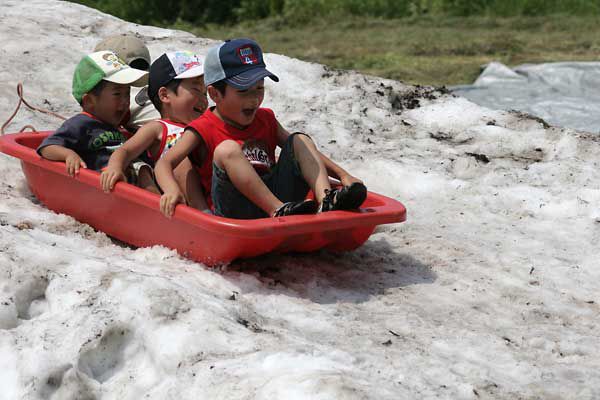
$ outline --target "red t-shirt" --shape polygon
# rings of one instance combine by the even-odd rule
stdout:
[[[212,206],[211,192],[213,157],[216,147],[225,140],[234,140],[240,144],[247,158],[259,174],[268,172],[275,163],[275,151],[277,144],[277,122],[273,110],[265,108],[259,108],[251,125],[243,129],[235,128],[222,120],[209,109],[201,116],[192,122],[186,127],[194,131],[203,139],[207,151],[206,156],[201,163],[198,149],[192,152],[190,159],[196,166],[201,177],[202,185],[208,204]]]

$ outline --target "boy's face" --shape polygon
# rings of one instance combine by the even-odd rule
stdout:
[[[215,89],[215,95],[211,96],[216,105],[219,115],[226,121],[242,127],[250,125],[254,119],[257,111],[264,99],[264,79],[262,79],[247,90],[240,90],[226,84],[225,95],[223,95]]]
[[[171,106],[171,118],[183,123],[189,123],[203,114],[206,110],[208,106],[208,102],[206,94],[206,89],[203,76],[198,77],[182,79],[176,93],[170,93],[169,98]]]
[[[118,84],[111,82],[107,82],[98,96],[91,93],[87,93],[88,99],[86,111],[90,112],[94,116],[104,122],[114,127],[118,127],[126,113],[129,111],[130,97],[130,85]]]

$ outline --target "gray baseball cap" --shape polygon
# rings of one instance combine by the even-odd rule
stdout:
[[[112,51],[129,65],[135,68],[146,70],[148,70],[151,63],[150,53],[143,41],[133,35],[125,34],[120,34],[107,37],[97,44],[94,51]]]

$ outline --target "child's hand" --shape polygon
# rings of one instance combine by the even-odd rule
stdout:
[[[166,192],[161,196],[160,201],[160,210],[165,216],[169,218],[173,215],[176,205],[180,203],[186,204],[185,199],[181,192],[177,191],[175,192]]]
[[[70,152],[66,157],[65,160],[67,173],[72,177],[78,176],[80,168],[87,168],[85,163],[78,154],[74,152]]]
[[[100,179],[102,190],[107,193],[111,191],[116,183],[120,181],[126,181],[126,178],[124,174],[121,170],[109,167],[107,167],[101,174]]]
[[[360,183],[364,183],[359,179],[349,174],[347,174],[340,177],[340,182],[341,182],[343,186],[349,186],[354,183],[356,182]]]

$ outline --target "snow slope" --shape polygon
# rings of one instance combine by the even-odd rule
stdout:
[[[359,250],[341,255],[329,253],[278,255],[237,262],[217,272],[162,247],[129,249],[67,216],[55,214],[39,204],[27,188],[18,160],[0,155],[0,399],[560,399],[600,399],[599,269],[597,244],[600,237],[600,143],[596,135],[549,127],[523,115],[481,108],[464,99],[387,80],[327,68],[268,53],[266,63],[281,79],[280,83],[267,82],[266,106],[272,107],[286,128],[310,132],[324,152],[365,180],[370,189],[402,201],[409,211],[407,223],[382,227]],[[166,50],[190,49],[204,55],[212,42],[181,32],[131,24],[66,1],[6,0],[0,3],[0,121],[6,120],[16,104],[15,83],[23,80],[28,101],[68,115],[78,110],[69,92],[72,71],[79,58],[105,36],[117,32],[137,32],[148,44],[154,59]],[[61,123],[51,117],[21,110],[9,131],[31,123],[39,129],[54,129]]]

